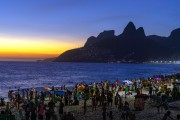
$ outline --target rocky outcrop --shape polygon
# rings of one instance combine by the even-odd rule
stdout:
[[[125,62],[131,61],[132,62],[144,62],[152,60],[175,60],[179,59],[180,54],[180,50],[177,43],[180,43],[180,29],[175,29],[177,30],[172,31],[169,37],[162,37],[155,35],[150,36],[146,36],[143,27],[136,28],[133,22],[129,22],[122,33],[123,34],[121,34],[117,36],[114,35],[114,30],[105,31],[101,33],[96,37],[92,36],[87,39],[87,41],[83,47],[75,49],[69,50],[63,53],[54,60],[56,62],[114,62],[118,61]]]

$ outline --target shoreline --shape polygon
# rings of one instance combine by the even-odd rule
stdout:
[[[176,61],[168,63],[164,62],[166,61],[160,62],[161,61],[157,62],[117,62],[119,61],[115,62],[67,62],[69,61],[65,62],[59,62],[49,61],[51,62],[47,61],[0,61],[1,62],[15,62],[19,63],[22,62],[27,63],[25,62],[30,63],[83,63],[87,64],[85,63],[90,64],[102,64],[100,63],[105,64],[163,64],[172,65],[170,64],[175,65],[177,64],[178,66],[180,63],[180,61]]]
[[[160,76],[163,77],[169,76],[178,75],[180,76],[180,73],[176,72],[178,73],[171,73],[163,75],[156,75],[149,77],[144,77],[136,78],[126,79],[131,81],[135,80],[138,80],[152,78]],[[20,90],[23,89],[28,89],[35,88],[36,89],[37,88],[50,87],[54,86],[53,84],[51,85],[44,86],[42,85],[43,86],[29,87],[23,87],[25,88],[21,87],[17,87],[13,88],[9,88],[7,92],[10,90],[17,91],[18,89],[19,88]],[[76,83],[75,85],[75,83],[67,85],[68,86],[64,85],[71,90],[75,88],[74,86],[77,84],[84,83],[88,85],[92,85],[94,83],[92,82],[86,83],[83,81],[84,82]],[[8,98],[8,96],[4,97],[6,96],[0,96],[2,98]],[[108,82],[112,82],[112,83],[118,80],[111,81],[107,80]],[[119,80],[121,83],[122,86],[122,81],[125,81],[123,80]],[[100,82],[95,81],[98,83],[100,83]],[[59,85],[56,86],[55,84],[55,88],[56,87]],[[3,93],[3,92],[4,91],[0,92]],[[102,81],[103,81],[102,79],[101,83]]]

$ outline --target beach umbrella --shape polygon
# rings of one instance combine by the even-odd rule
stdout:
[[[123,83],[132,84],[134,83],[128,80],[124,80]]]
[[[85,89],[85,86],[81,84],[81,86],[80,84],[77,88],[78,91],[81,91]]]
[[[46,91],[50,91],[51,89],[47,87],[44,87],[43,90]]]

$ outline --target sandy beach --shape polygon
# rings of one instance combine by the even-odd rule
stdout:
[[[135,98],[134,95],[132,96],[122,97],[123,102],[126,101],[129,103],[131,112],[134,113],[135,113],[136,120],[161,120],[166,112],[167,112],[166,110],[160,111],[158,114],[157,107],[155,107],[155,103],[149,100],[149,99],[145,101],[145,105],[144,110],[140,111],[136,111],[134,107],[134,102]],[[102,107],[98,106],[96,110],[92,111],[92,102],[90,98],[87,102],[87,111],[85,115],[83,113],[83,106],[84,100],[81,100],[79,104],[80,105],[65,106],[64,108],[64,112],[69,113],[67,112],[71,112],[74,116],[76,120],[101,120],[103,119],[102,112]],[[180,101],[176,101],[174,102],[169,103],[169,111],[171,111],[172,115],[171,115],[175,120],[178,114],[180,114]],[[108,118],[108,114],[111,110],[113,114],[113,120],[121,120],[121,117],[122,111],[119,111],[118,108],[116,108],[114,104],[113,104],[112,108],[111,106],[107,107],[107,120],[111,120]],[[58,108],[59,103],[60,102],[56,103],[55,112],[55,113],[57,116],[58,120],[61,120],[58,112],[59,106]],[[15,115],[17,120],[20,120],[19,114],[17,109],[15,109],[13,113]],[[121,96],[123,96],[124,92],[120,92]],[[46,104],[50,101],[46,100],[45,103]]]
[[[131,111],[136,114],[136,120],[161,120],[166,112],[165,110],[159,113],[158,112],[156,107],[154,107],[155,103],[153,103],[148,100],[145,103],[145,107],[143,111],[135,111],[134,106],[134,102],[135,98],[131,96],[127,96],[127,98],[123,98],[123,102],[125,101],[129,102]],[[92,111],[92,106],[91,101],[90,99],[87,103],[88,108],[87,113],[86,115],[83,115],[83,101],[81,101],[79,106],[69,106],[64,109],[67,112],[72,112],[77,120],[101,120],[103,119],[102,114],[102,107],[97,107],[97,109],[96,111]],[[176,102],[169,103],[169,106],[171,106],[169,110],[172,112],[172,117],[176,119],[177,114],[180,114],[180,101],[176,101]],[[119,111],[118,108],[117,109],[113,103],[113,106],[111,107],[107,107],[107,113],[112,110],[114,118],[113,120],[121,120],[121,115],[122,111]],[[108,118],[107,116],[107,120],[111,120]]]

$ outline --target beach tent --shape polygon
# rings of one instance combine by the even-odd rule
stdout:
[[[68,91],[64,90],[58,90],[60,91],[55,91],[54,90],[55,94],[59,95],[63,95]]]
[[[134,83],[129,80],[124,80],[123,83],[132,84]]]
[[[50,91],[51,89],[47,87],[44,87],[43,90],[46,91]]]

